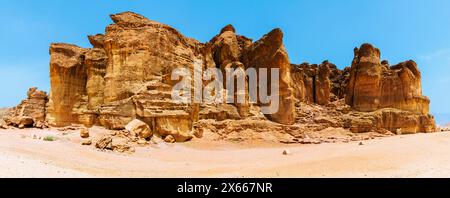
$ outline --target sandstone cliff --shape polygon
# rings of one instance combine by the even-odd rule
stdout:
[[[434,117],[429,114],[430,99],[422,95],[421,82],[421,75],[417,65],[414,61],[407,61],[390,67],[387,61],[380,61],[380,50],[369,44],[364,44],[359,48],[354,49],[354,59],[351,67],[339,71],[336,66],[326,61],[320,65],[311,65],[306,63],[299,65],[293,65],[292,75],[297,101],[322,105],[327,105],[333,102],[345,99],[345,103],[351,108],[345,115],[334,114],[334,118],[329,118],[328,122],[333,119],[334,126],[349,128],[354,132],[359,133],[382,129],[394,132],[411,133],[436,131]],[[343,103],[336,106],[341,110]],[[351,116],[347,116],[349,112]]]
[[[380,50],[367,43],[354,50],[355,56],[351,67],[340,70],[332,63],[325,61],[319,65],[306,63],[298,65],[290,63],[289,57],[283,45],[283,32],[279,29],[274,29],[255,42],[238,34],[232,25],[225,26],[211,41],[204,43],[184,36],[172,27],[148,19],[131,11],[110,16],[114,23],[108,26],[104,34],[87,36],[93,48],[86,49],[70,44],[55,43],[50,46],[50,71],[51,91],[47,101],[47,95],[34,89],[30,90],[28,99],[15,108],[6,120],[8,124],[22,127],[47,125],[55,127],[61,127],[80,124],[90,127],[96,125],[115,130],[123,130],[131,122],[137,119],[146,123],[154,134],[166,139],[181,142],[189,140],[195,136],[201,137],[204,131],[241,138],[251,131],[261,132],[270,131],[277,134],[274,139],[290,137],[287,142],[312,142],[307,138],[314,136],[313,132],[322,131],[330,127],[339,128],[355,133],[375,132],[384,134],[391,133],[405,133],[432,132],[436,130],[434,119],[428,112],[430,100],[422,95],[420,72],[416,63],[409,61],[390,67],[386,61],[380,62]],[[246,70],[250,68],[279,69],[279,112],[263,115],[260,109],[271,105],[258,100],[255,104],[249,101],[248,90],[244,93],[234,89],[237,95],[245,95],[245,103],[236,102],[219,104],[180,104],[172,100],[172,89],[179,82],[171,79],[172,70],[182,68],[194,73],[196,63],[200,65],[202,70],[210,68],[219,68],[222,72],[229,68]],[[225,84],[222,89],[215,92],[226,92],[232,89]],[[209,81],[201,81],[201,86],[206,86]],[[249,87],[249,79],[245,79],[246,86]],[[259,92],[264,88],[257,87]]]
[[[136,118],[143,120],[162,136],[171,135],[178,141],[184,141],[193,137],[189,133],[192,129],[193,123],[201,117],[205,119],[218,117],[224,113],[223,119],[238,119],[250,117],[250,104],[224,104],[217,106],[188,104],[184,105],[175,103],[171,98],[171,90],[176,83],[170,79],[172,70],[182,67],[194,72],[194,63],[198,62],[202,64],[202,69],[235,67],[250,68],[248,67],[281,68],[281,79],[280,97],[282,101],[280,110],[277,114],[265,115],[271,120],[285,124],[293,124],[295,120],[294,112],[294,101],[289,72],[290,66],[287,54],[282,44],[282,34],[280,30],[276,29],[254,44],[250,39],[236,35],[233,26],[227,26],[210,43],[201,43],[193,39],[187,38],[174,29],[166,25],[150,20],[131,12],[126,12],[110,16],[114,23],[108,26],[104,35],[89,36],[90,41],[94,48],[86,49],[67,44],[52,44],[50,48],[51,61],[50,65],[51,89],[47,120],[51,126],[65,126],[76,123],[83,124],[87,126],[100,125],[112,129],[122,129],[131,121]]]

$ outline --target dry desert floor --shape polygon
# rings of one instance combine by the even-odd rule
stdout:
[[[364,141],[362,145],[358,142],[311,145],[292,145],[261,143],[252,143],[214,142],[198,139],[188,143],[178,144],[171,144],[161,143],[157,145],[136,148],[136,153],[131,155],[100,151],[91,146],[82,146],[79,141],[76,132],[62,136],[55,130],[42,130],[30,129],[22,130],[10,129],[0,131],[0,177],[60,177],[64,178],[71,177],[140,177],[150,178],[171,177],[243,177],[247,178],[286,177],[384,177],[450,177],[450,132],[397,136]],[[49,142],[33,139],[31,135],[36,134],[56,134],[60,137],[57,141]],[[282,155],[285,149],[290,151],[291,155]]]

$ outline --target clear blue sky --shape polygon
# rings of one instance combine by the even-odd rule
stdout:
[[[27,88],[33,86],[49,91],[49,63],[48,47],[51,42],[64,42],[76,44],[83,47],[90,47],[86,35],[104,32],[104,28],[110,23],[109,14],[125,11],[134,11],[154,20],[173,26],[187,36],[206,42],[219,32],[221,28],[227,24],[233,24],[240,34],[257,39],[275,27],[281,27],[285,34],[285,44],[293,63],[309,62],[318,63],[327,59],[342,68],[351,64],[353,56],[353,48],[365,42],[370,42],[382,50],[382,59],[387,59],[393,64],[410,59],[417,60],[422,71],[424,93],[432,99],[431,111],[437,114],[450,113],[450,16],[450,1],[446,0],[289,0],[282,1],[256,0],[166,0],[162,1],[140,0],[27,0],[1,0],[0,5],[0,75],[0,106],[14,106],[24,98]]]

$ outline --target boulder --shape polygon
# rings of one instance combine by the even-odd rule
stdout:
[[[124,153],[134,153],[135,151],[134,147],[133,147],[129,144],[129,140],[126,138],[122,137],[118,137],[114,136],[111,141],[111,150],[115,151],[113,152]]]
[[[112,136],[108,135],[102,137],[96,142],[95,147],[102,150],[110,149],[109,150],[113,149],[112,148]]]
[[[89,130],[86,128],[82,128],[80,131],[80,137],[83,138],[89,138],[90,136]]]
[[[109,150],[120,153],[131,153],[135,152],[135,149],[128,143],[130,142],[128,138],[120,135],[115,134],[117,135],[107,135],[103,136],[96,141],[95,147],[102,150]]]
[[[176,142],[175,138],[171,135],[167,135],[164,139],[165,142],[170,143],[175,143]]]
[[[175,140],[177,142],[185,142],[190,140],[193,138],[193,134],[191,133],[192,127],[191,122],[189,119],[167,118],[161,118],[156,120],[156,131],[161,137],[172,136]]]
[[[83,146],[87,146],[92,145],[92,140],[84,140],[82,143]]]
[[[138,137],[142,139],[150,139],[153,135],[153,133],[149,126],[144,122],[137,119],[136,119],[127,124],[127,125],[125,128],[126,130],[132,134],[132,136],[134,136]]]

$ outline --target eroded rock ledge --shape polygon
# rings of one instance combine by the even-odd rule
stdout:
[[[63,127],[81,123],[87,127],[102,126],[114,130],[122,130],[135,119],[145,122],[152,132],[162,137],[181,142],[189,140],[195,135],[200,138],[205,130],[223,135],[233,134],[234,138],[244,139],[248,131],[276,133],[275,137],[287,142],[303,142],[313,136],[312,132],[328,130],[330,127],[354,133],[375,132],[384,134],[391,133],[404,133],[435,132],[436,128],[433,116],[429,115],[429,99],[422,95],[420,70],[414,61],[407,61],[391,67],[386,61],[380,62],[380,50],[367,43],[354,50],[355,57],[350,67],[340,70],[333,64],[326,61],[319,65],[305,63],[298,65],[290,63],[288,55],[283,45],[283,32],[279,29],[273,30],[256,42],[238,34],[232,25],[225,26],[210,42],[204,43],[186,37],[173,28],[131,12],[110,15],[114,23],[108,26],[105,33],[87,37],[94,48],[88,49],[69,44],[55,43],[50,46],[50,72],[51,90],[48,98],[46,93],[31,89],[28,94],[28,98],[6,116],[4,125],[10,125],[18,127]],[[193,71],[195,62],[200,62],[203,68],[219,68],[223,70],[227,68],[280,68],[280,112],[268,115],[261,115],[259,104],[224,104],[214,105],[202,104],[198,105],[176,104],[171,97],[171,91],[176,82],[170,80],[172,70],[181,66]]]

